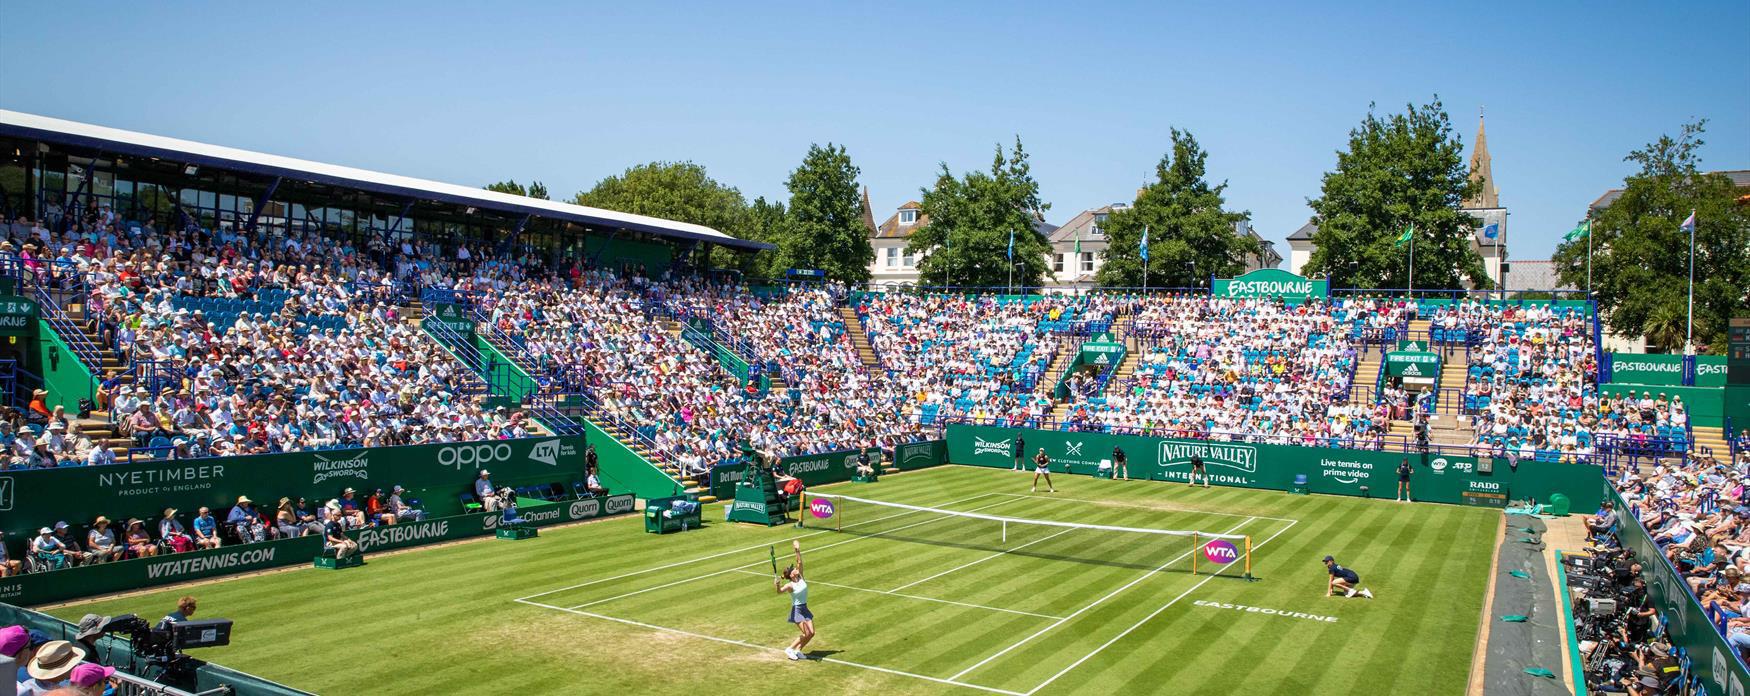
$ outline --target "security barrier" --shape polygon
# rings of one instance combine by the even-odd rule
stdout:
[[[1419,501],[1501,507],[1513,499],[1546,500],[1555,493],[1564,493],[1580,508],[1595,507],[1600,499],[1596,483],[1601,472],[1596,466],[1525,461],[1510,466],[1506,460],[1432,453],[1410,453],[1178,439],[1085,432],[1069,432],[952,424],[947,427],[948,459],[954,463],[1006,468],[1013,466],[1016,437],[1024,439],[1023,463],[1028,463],[1042,447],[1056,469],[1075,474],[1094,475],[1102,461],[1112,460],[1114,446],[1125,450],[1129,477],[1178,482],[1189,481],[1191,457],[1201,457],[1213,484],[1287,491],[1295,487],[1295,477],[1305,475],[1309,493],[1377,497],[1395,493],[1397,465],[1407,457],[1412,465],[1412,495]]]
[[[21,575],[0,580],[0,602],[18,605],[32,605],[297,564],[308,564],[323,548],[323,540],[317,535],[271,541]],[[501,512],[465,514],[347,532],[364,553],[429,544],[495,533]],[[634,512],[636,501],[632,494],[562,502],[526,512],[522,516],[532,525],[550,525]]]

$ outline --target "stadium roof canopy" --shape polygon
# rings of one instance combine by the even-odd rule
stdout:
[[[123,154],[338,186],[409,199],[428,200],[500,212],[566,221],[580,224],[637,231],[661,236],[752,250],[772,249],[772,244],[739,239],[706,226],[491,191],[483,189],[239,149],[0,109],[0,136],[33,139],[68,146],[95,149],[105,153]]]

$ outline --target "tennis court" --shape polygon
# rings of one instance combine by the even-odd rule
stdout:
[[[196,587],[203,606],[238,622],[233,645],[196,655],[321,693],[358,693],[359,684],[393,684],[382,693],[413,693],[438,684],[476,683],[487,694],[498,675],[515,674],[518,693],[619,693],[656,683],[714,694],[770,694],[778,683],[825,693],[1338,693],[1455,693],[1465,686],[1499,511],[1250,490],[1063,477],[1057,494],[1027,494],[1028,474],[951,466],[884,478],[880,483],[827,486],[824,493],[990,516],[1160,530],[1190,530],[1251,536],[1255,582],[1242,580],[1243,564],[1189,566],[1194,544],[1188,537],[1004,522],[840,500],[835,520],[844,530],[724,524],[720,507],[709,509],[707,529],[661,537],[643,533],[641,520],[623,519],[553,530],[525,543],[482,541],[374,558],[362,569],[337,573],[299,570]],[[781,650],[796,634],[786,619],[790,598],[772,591],[771,547],[785,566],[792,539],[801,539],[818,633],[806,662],[788,662]],[[1358,569],[1379,600],[1323,598],[1325,552]],[[150,612],[188,589],[56,609],[56,614]],[[394,617],[393,634],[348,629],[345,640],[307,643],[288,653],[285,641],[328,631],[337,618],[363,629]],[[343,659],[358,654],[394,656],[385,660]]]

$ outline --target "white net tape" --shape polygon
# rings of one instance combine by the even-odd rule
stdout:
[[[1237,540],[1245,539],[1247,535],[1217,533],[1189,530],[1170,530],[1081,523],[1051,520],[1009,517],[920,506],[831,494],[807,493],[806,497],[848,502],[864,505],[937,514],[947,516],[1020,524],[1066,528],[1162,535],[1169,536]]]

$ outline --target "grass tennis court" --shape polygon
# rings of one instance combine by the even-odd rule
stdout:
[[[1058,494],[1027,495],[1031,474],[953,466],[821,490],[864,498],[1009,517],[1252,535],[1256,582],[1245,582],[1236,562],[1219,575],[1190,573],[1190,540],[1155,535],[1008,524],[863,505],[845,505],[842,531],[713,524],[703,530],[658,537],[634,517],[545,531],[540,539],[521,542],[485,540],[374,558],[366,567],[334,573],[302,569],[61,608],[52,613],[74,621],[87,612],[160,617],[181,593],[200,597],[202,614],[236,620],[232,645],[194,655],[319,693],[458,693],[594,693],[695,688],[710,694],[765,694],[793,686],[819,693],[1458,693],[1466,684],[1500,512],[1496,510],[1218,488],[1060,477]],[[782,564],[793,538],[802,538],[818,634],[808,662],[790,662],[780,653],[795,631],[784,620],[790,600],[773,592],[768,547],[777,543]],[[1325,553],[1357,569],[1378,600],[1323,598]]]

